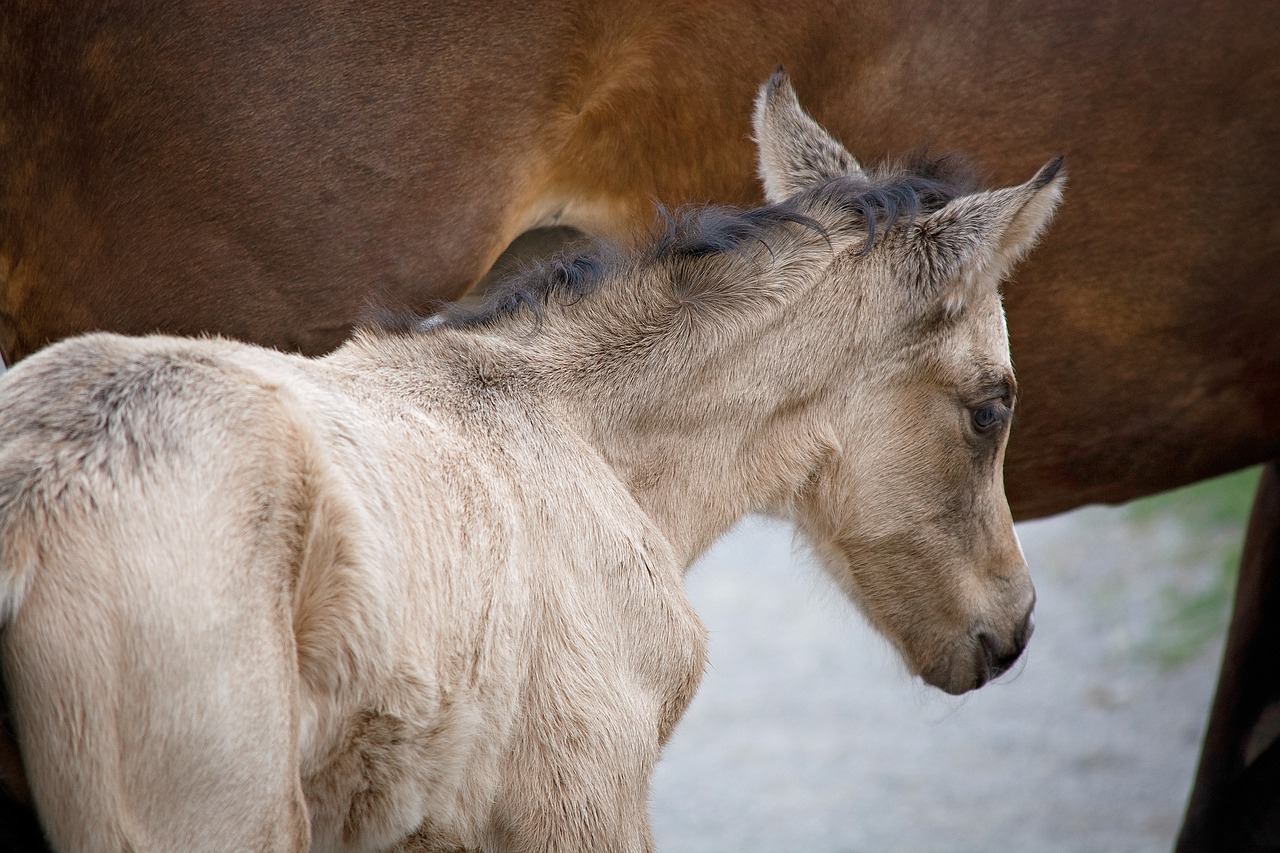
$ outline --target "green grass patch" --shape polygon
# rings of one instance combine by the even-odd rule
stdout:
[[[1148,521],[1169,516],[1174,517],[1194,531],[1215,532],[1224,527],[1243,529],[1249,514],[1261,471],[1261,466],[1242,470],[1216,478],[1132,502],[1126,507],[1135,521]]]
[[[1133,523],[1155,535],[1158,526],[1173,524],[1180,533],[1170,557],[1178,563],[1171,582],[1160,590],[1159,614],[1143,649],[1163,667],[1175,667],[1198,656],[1210,642],[1223,634],[1229,616],[1247,520],[1262,468],[1255,467],[1131,503],[1125,509]]]

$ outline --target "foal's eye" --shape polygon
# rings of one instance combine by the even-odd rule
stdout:
[[[1005,405],[999,400],[990,400],[972,409],[972,420],[974,428],[979,432],[988,432],[1004,422]]]

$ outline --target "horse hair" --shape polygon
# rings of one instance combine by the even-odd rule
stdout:
[[[722,206],[709,206],[674,210],[658,206],[662,230],[649,251],[649,259],[660,262],[697,259],[712,255],[726,255],[759,243],[772,253],[770,242],[786,224],[800,225],[827,236],[829,229],[809,213],[822,210],[843,226],[862,229],[865,242],[859,253],[864,254],[897,225],[935,211],[950,201],[973,190],[974,182],[970,168],[955,157],[931,159],[916,157],[909,166],[881,166],[868,177],[838,177],[783,202],[748,210]],[[554,299],[564,304],[575,303],[596,290],[629,260],[617,246],[606,241],[599,241],[572,256],[560,253],[505,278],[478,304],[449,304],[433,321],[421,325],[425,328],[443,327],[456,329],[484,327],[525,310],[540,318],[547,304]]]

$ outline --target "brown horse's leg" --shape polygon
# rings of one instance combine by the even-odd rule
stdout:
[[[34,812],[29,807],[11,799],[0,799],[0,853],[51,853]]]
[[[1280,711],[1280,462],[1273,461],[1265,468],[1254,504],[1242,559],[1234,609],[1216,693],[1196,779],[1177,848],[1178,853],[1280,851]]]
[[[9,714],[8,703],[3,684],[0,682],[0,853],[48,853],[49,849],[32,806]]]

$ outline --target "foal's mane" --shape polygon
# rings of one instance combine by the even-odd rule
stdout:
[[[713,256],[730,256],[760,246],[772,257],[795,234],[788,224],[814,231],[829,241],[833,233],[859,233],[865,240],[859,253],[866,253],[897,225],[938,210],[948,202],[973,190],[974,182],[970,168],[953,157],[916,160],[909,166],[883,166],[866,177],[838,177],[779,203],[748,210],[720,206],[696,207],[673,211],[657,207],[663,230],[647,250],[632,255],[603,240],[578,253],[557,255],[501,280],[478,305],[452,304],[423,326],[460,329],[484,327],[525,311],[540,319],[549,303],[570,304],[580,301],[620,275],[651,265],[680,265],[677,284],[683,298],[696,298],[699,287],[698,262]]]

